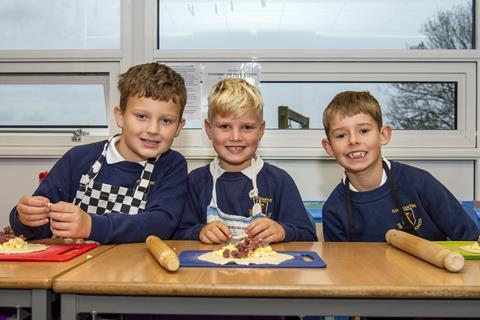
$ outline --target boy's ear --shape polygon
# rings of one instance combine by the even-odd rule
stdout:
[[[114,112],[115,120],[118,128],[123,128],[124,124],[123,113],[118,105],[116,107],[115,105]]]
[[[209,124],[208,118],[205,118],[204,123],[205,131],[209,139],[212,140],[212,128],[210,122]]]
[[[175,136],[176,137],[178,137],[186,122],[185,118],[181,118],[179,122]]]
[[[260,141],[263,137],[265,130],[265,128],[266,124],[264,120],[263,120],[260,126],[260,130],[259,143]]]
[[[330,144],[328,139],[327,138],[323,138],[322,141],[322,145],[324,149],[329,156],[334,156],[333,150]]]
[[[389,125],[385,125],[381,128],[380,133],[380,139],[381,145],[387,145],[389,142],[390,141],[393,129]]]

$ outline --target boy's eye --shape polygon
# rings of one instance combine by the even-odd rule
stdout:
[[[227,124],[220,124],[219,127],[221,129],[228,129],[230,126]]]
[[[341,139],[345,137],[345,134],[343,133],[339,133],[337,134],[336,135],[335,133],[334,138],[339,139]]]
[[[146,116],[142,114],[138,114],[137,113],[136,118],[140,120],[145,120],[146,118]]]
[[[362,128],[361,130],[360,128],[360,133],[363,134],[365,134],[369,132],[371,130],[368,128]]]
[[[161,122],[163,125],[169,125],[173,123],[174,123],[174,121],[170,119],[162,119]]]
[[[243,129],[247,131],[253,130],[255,127],[252,125],[246,125],[242,127],[244,128]]]

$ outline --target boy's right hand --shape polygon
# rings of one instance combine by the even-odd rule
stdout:
[[[22,196],[17,204],[16,209],[20,222],[26,226],[35,227],[41,226],[47,224],[49,221],[49,199],[45,197],[41,196]]]
[[[232,235],[228,227],[223,223],[219,221],[212,221],[203,227],[200,233],[199,238],[201,242],[208,244],[216,244],[225,243],[230,241]]]

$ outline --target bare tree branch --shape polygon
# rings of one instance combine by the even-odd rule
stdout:
[[[447,130],[456,129],[456,111],[457,95],[455,83],[417,83],[396,83],[392,84],[395,91],[387,105],[387,111],[385,115],[396,128],[407,129],[442,129]],[[473,31],[472,19],[473,15],[471,2],[465,6],[454,6],[451,10],[441,11],[423,25],[423,31],[427,39],[411,49],[472,49],[473,45],[472,39]]]

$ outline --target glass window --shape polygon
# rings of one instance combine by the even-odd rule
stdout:
[[[382,108],[384,122],[392,126],[395,132],[394,137],[388,147],[390,151],[413,153],[434,148],[474,148],[476,144],[476,121],[477,117],[476,104],[476,64],[471,62],[302,62],[261,62],[256,77],[265,102],[264,113],[267,129],[261,143],[261,147],[269,150],[270,154],[289,157],[308,157],[324,155],[320,140],[324,135],[322,121],[323,111],[334,96],[343,90],[368,91],[377,98]],[[202,122],[207,113],[206,97],[212,84],[217,78],[230,76],[232,70],[239,72],[239,62],[198,62],[196,78],[201,79],[195,82],[197,86],[201,86],[201,97],[196,104],[196,113],[187,114],[187,123],[192,124],[175,141],[176,146],[182,148],[195,147],[191,153],[195,156],[211,143],[201,132]]]
[[[83,49],[120,49],[120,0],[74,0],[70,1],[58,0],[1,0],[0,5],[0,50],[42,50]]]
[[[312,0],[195,0],[186,2],[174,0],[158,0],[158,48],[178,50],[213,49],[294,49],[299,50],[310,49],[473,49],[473,17],[472,0],[428,0],[406,1],[371,0],[320,1]]]
[[[264,114],[267,128],[294,129],[302,128],[323,129],[322,118],[323,111],[335,95],[342,91],[369,91],[378,101],[382,109],[384,122],[396,129],[425,130],[457,130],[456,120],[457,106],[457,84],[453,82],[394,82],[390,83],[378,82],[360,82],[356,83],[348,82],[262,82],[260,87],[265,103]]]
[[[74,76],[70,79],[66,76],[38,76],[30,78],[24,76],[0,76],[0,121],[0,128],[66,128],[70,127],[81,128],[107,128],[107,120],[106,83],[100,83],[99,77]]]

